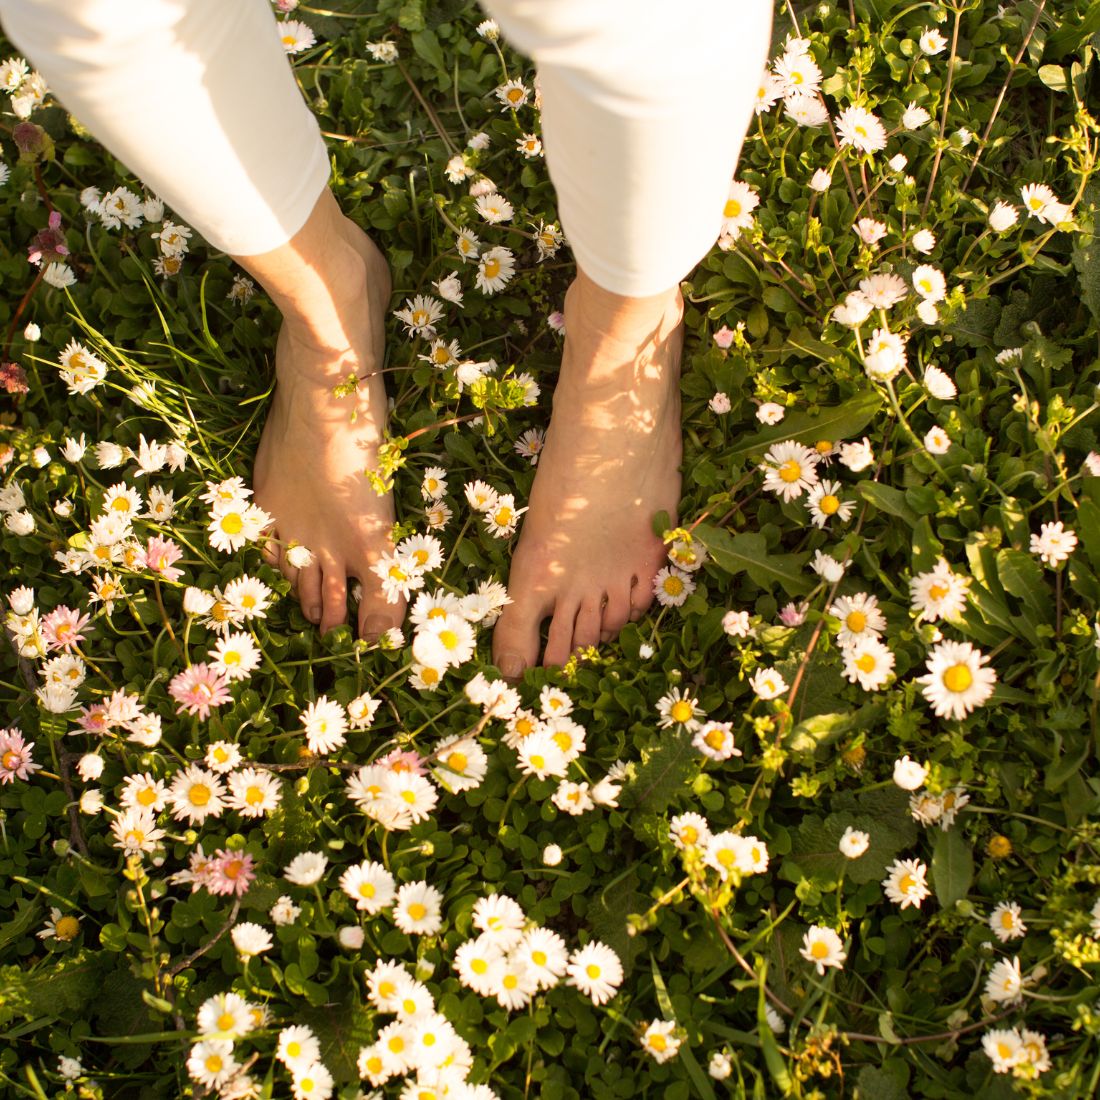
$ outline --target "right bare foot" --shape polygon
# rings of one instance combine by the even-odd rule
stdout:
[[[389,537],[394,520],[392,495],[378,496],[363,473],[376,465],[378,446],[383,438],[387,404],[382,374],[385,317],[390,295],[390,276],[383,256],[362,230],[340,215],[329,195],[317,208],[326,219],[324,247],[311,250],[325,290],[320,308],[309,300],[289,303],[272,293],[285,318],[276,346],[277,385],[257,453],[253,478],[256,502],[275,517],[275,540],[268,544],[268,557],[290,579],[306,617],[326,631],[347,620],[347,578],[356,577],[363,586],[357,624],[361,636],[372,638],[403,620],[404,603],[387,604],[371,566],[393,547]],[[310,548],[314,561],[298,570],[286,560],[286,546],[293,542]],[[355,394],[337,398],[332,389],[353,374],[362,380]]]

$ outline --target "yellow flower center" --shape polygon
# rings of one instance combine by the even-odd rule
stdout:
[[[78,919],[70,915],[64,915],[56,920],[55,925],[55,935],[60,940],[67,941],[71,941],[78,935],[80,928]]]
[[[437,636],[442,645],[449,650],[457,648],[459,641],[458,635],[453,630],[445,629],[438,634]]]
[[[405,1043],[403,1038],[399,1035],[394,1035],[389,1038],[387,1044],[392,1053],[399,1054],[403,1051]]]
[[[867,616],[863,611],[853,610],[846,617],[845,622],[847,629],[852,633],[861,633],[866,629],[867,623]]]
[[[133,829],[126,833],[125,840],[132,846],[139,847],[144,843],[145,837],[144,831],[137,829]]]
[[[564,753],[570,751],[573,745],[573,741],[571,735],[565,731],[559,731],[552,735],[552,739],[555,743]]]
[[[510,103],[515,104],[521,102],[524,94],[522,89],[518,88],[511,88],[506,94]]]
[[[1015,920],[1011,911],[1004,911],[1001,916],[1001,922],[1002,928],[1009,930],[1013,929],[1015,925]]]
[[[388,571],[390,578],[399,581],[404,581],[408,579],[407,575],[398,565],[392,565]]]
[[[822,456],[827,455],[832,449],[832,442],[829,440],[818,440],[814,447],[815,451]]]
[[[225,1032],[233,1029],[235,1024],[235,1018],[233,1013],[225,1012],[217,1018],[217,1026],[218,1030]]]
[[[229,759],[229,755],[223,747],[219,746],[213,752],[214,759],[219,763],[224,763]]]
[[[449,769],[458,773],[464,773],[468,763],[468,759],[465,754],[456,751],[449,754],[446,760],[446,764]]]
[[[502,984],[505,989],[515,989],[518,985],[518,978],[513,974],[509,973],[504,976]]]
[[[548,959],[546,953],[540,950],[536,950],[531,953],[531,958],[534,963],[539,966],[545,966]]]
[[[718,728],[713,728],[704,736],[704,740],[707,745],[714,750],[718,751],[722,748],[724,741],[724,734],[722,730]]]
[[[362,882],[359,887],[358,892],[361,897],[369,899],[375,897],[376,891],[374,884],[367,882]]]
[[[2,760],[2,764],[4,768],[10,771],[14,771],[21,761],[20,755],[13,750],[9,750],[3,754]]]
[[[127,512],[131,510],[131,504],[127,497],[120,496],[115,498],[112,502],[111,507],[115,510],[122,512]]]
[[[211,792],[209,788],[202,784],[194,784],[188,793],[188,798],[192,805],[201,806],[207,805],[211,797]]]
[[[698,830],[693,826],[687,825],[682,828],[680,832],[680,839],[686,845],[695,845],[698,839]]]
[[[220,1073],[223,1067],[223,1059],[218,1054],[212,1054],[207,1056],[204,1063],[206,1069],[209,1073],[214,1074]]]
[[[417,1007],[416,1001],[411,998],[406,998],[402,1003],[402,1010],[408,1015],[412,1015],[416,1013]]]
[[[241,517],[238,513],[230,513],[221,518],[220,524],[221,528],[226,534],[235,535],[241,533],[243,529],[243,521]]]
[[[438,682],[440,675],[438,671],[432,668],[425,668],[421,670],[420,677],[423,683],[428,684],[433,684]]]
[[[505,527],[512,523],[513,512],[511,508],[504,506],[495,512],[494,519],[498,526]]]
[[[663,580],[663,588],[667,595],[675,597],[683,593],[684,589],[684,584],[680,577],[670,575]]]
[[[245,803],[251,806],[262,804],[264,798],[264,792],[259,786],[253,785],[247,788],[245,798]]]
[[[281,40],[283,45],[288,48],[293,46],[296,44],[296,40],[294,36],[289,34],[281,36]]]
[[[780,479],[789,484],[795,483],[801,478],[802,474],[801,466],[796,459],[789,459],[779,467],[778,472]]]
[[[722,849],[717,854],[717,860],[723,867],[728,868],[734,865],[736,858],[735,853],[729,849]]]
[[[827,957],[829,953],[829,948],[823,941],[819,940],[811,944],[810,953],[816,959],[823,959]]]
[[[523,717],[516,720],[515,725],[515,732],[521,737],[525,737],[534,732],[534,723],[529,717]]]
[[[414,902],[408,906],[408,914],[413,920],[418,921],[423,920],[427,913],[427,909],[422,903]]]
[[[222,871],[228,879],[234,880],[238,877],[243,869],[244,865],[243,861],[239,859],[234,859],[226,863]]]
[[[470,965],[474,973],[481,975],[485,974],[488,970],[489,966],[486,960],[481,958],[475,958]]]
[[[903,894],[908,894],[915,888],[916,884],[915,880],[912,875],[906,873],[898,880],[898,889]]]
[[[826,515],[830,515],[834,514],[839,510],[840,504],[839,498],[832,494],[826,494],[820,500],[818,504],[819,510]]]
[[[545,766],[545,757],[541,754],[535,754],[530,757],[530,762],[536,770],[542,770]]]
[[[681,699],[670,708],[670,715],[677,723],[686,723],[693,717],[694,709],[690,702]]]
[[[588,978],[592,980],[596,980],[600,977],[602,972],[600,967],[593,963],[587,965],[585,972]]]
[[[875,670],[876,664],[875,658],[871,655],[866,653],[857,658],[855,663],[858,669],[865,673],[869,673]]]
[[[742,206],[740,202],[733,198],[729,198],[726,203],[723,212],[725,218],[733,218],[739,216],[742,210]]]
[[[958,693],[964,692],[973,684],[973,676],[967,664],[961,663],[952,666],[943,673],[943,685],[950,691]]]

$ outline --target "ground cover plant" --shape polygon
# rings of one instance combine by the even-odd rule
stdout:
[[[0,1079],[11,1096],[580,1097],[1093,1096],[1100,1081],[1100,785],[1098,778],[1100,467],[1096,432],[1100,258],[1095,240],[1097,125],[1089,111],[1100,8],[1082,3],[841,4],[777,9],[775,43],[717,246],[686,283],[685,490],[680,517],[653,517],[670,548],[654,611],[616,641],[508,686],[490,665],[488,642],[549,413],[570,267],[543,161],[534,75],[472,3],[381,0],[331,10],[279,3],[288,57],[329,141],[337,196],[388,251],[395,287],[387,363],[392,440],[371,479],[397,493],[398,549],[380,579],[411,599],[406,629],[370,644],[341,627],[321,638],[260,554],[266,517],[248,500],[247,479],[269,389],[276,315],[264,296],[93,142],[12,49],[0,66],[0,276],[4,644],[0,662]]]

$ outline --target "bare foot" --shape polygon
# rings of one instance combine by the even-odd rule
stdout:
[[[681,438],[679,380],[683,303],[678,289],[653,298],[628,299],[606,292],[579,273],[566,298],[566,340],[551,422],[532,489],[529,508],[512,561],[508,587],[512,600],[494,629],[494,661],[503,674],[514,679],[539,659],[541,621],[551,617],[543,664],[562,665],[573,651],[614,637],[629,620],[640,617],[653,601],[653,579],[666,560],[665,548],[652,529],[652,516],[663,509],[674,522],[680,491]]]
[[[324,310],[303,303],[301,311],[286,307],[276,349],[276,390],[256,456],[253,480],[256,501],[275,517],[277,543],[269,543],[269,557],[291,581],[306,617],[326,631],[346,620],[348,577],[359,578],[363,588],[358,627],[361,636],[372,638],[403,620],[404,604],[387,604],[370,566],[392,548],[389,534],[394,521],[392,496],[378,497],[362,471],[374,466],[388,408],[380,367],[383,361],[384,322],[390,294],[388,265],[372,241],[351,222],[329,211],[331,239],[324,250],[325,280],[332,292]],[[294,541],[312,550],[313,562],[298,570],[286,560],[285,546]],[[332,388],[353,374],[363,379],[356,394],[335,397]]]

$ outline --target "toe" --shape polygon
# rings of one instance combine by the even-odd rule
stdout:
[[[575,625],[579,608],[578,600],[562,597],[555,605],[542,664],[546,666],[564,665],[574,648],[573,638]]]
[[[402,599],[394,603],[387,602],[373,573],[367,571],[360,579],[362,591],[358,609],[358,628],[360,637],[372,643],[376,642],[382,633],[391,628],[400,627],[404,619],[406,603]]]
[[[637,621],[641,619],[653,603],[654,597],[652,581],[635,578],[630,595],[630,621]]]
[[[281,545],[274,533],[270,533],[268,537],[263,541],[260,548],[262,557],[268,564],[277,569],[282,568],[282,552]]]
[[[322,613],[322,572],[320,563],[316,560],[307,567],[298,572],[298,596],[303,613],[308,620],[316,624],[320,622]]]
[[[322,611],[320,622],[320,629],[322,634],[347,620],[347,579],[346,570],[343,564],[326,555],[322,561],[322,581],[321,585]]]
[[[601,636],[605,642],[615,637],[630,620],[631,616],[631,593],[628,587],[608,592],[607,602],[604,607],[601,622]]]
[[[573,635],[573,648],[577,649],[597,645],[600,639],[602,616],[602,594],[593,598],[589,598],[583,601],[575,621]]]
[[[517,596],[516,602],[506,607],[493,629],[493,662],[507,680],[517,680],[523,675],[524,671],[537,663],[540,645],[539,628],[548,610],[541,601],[524,600]]]

